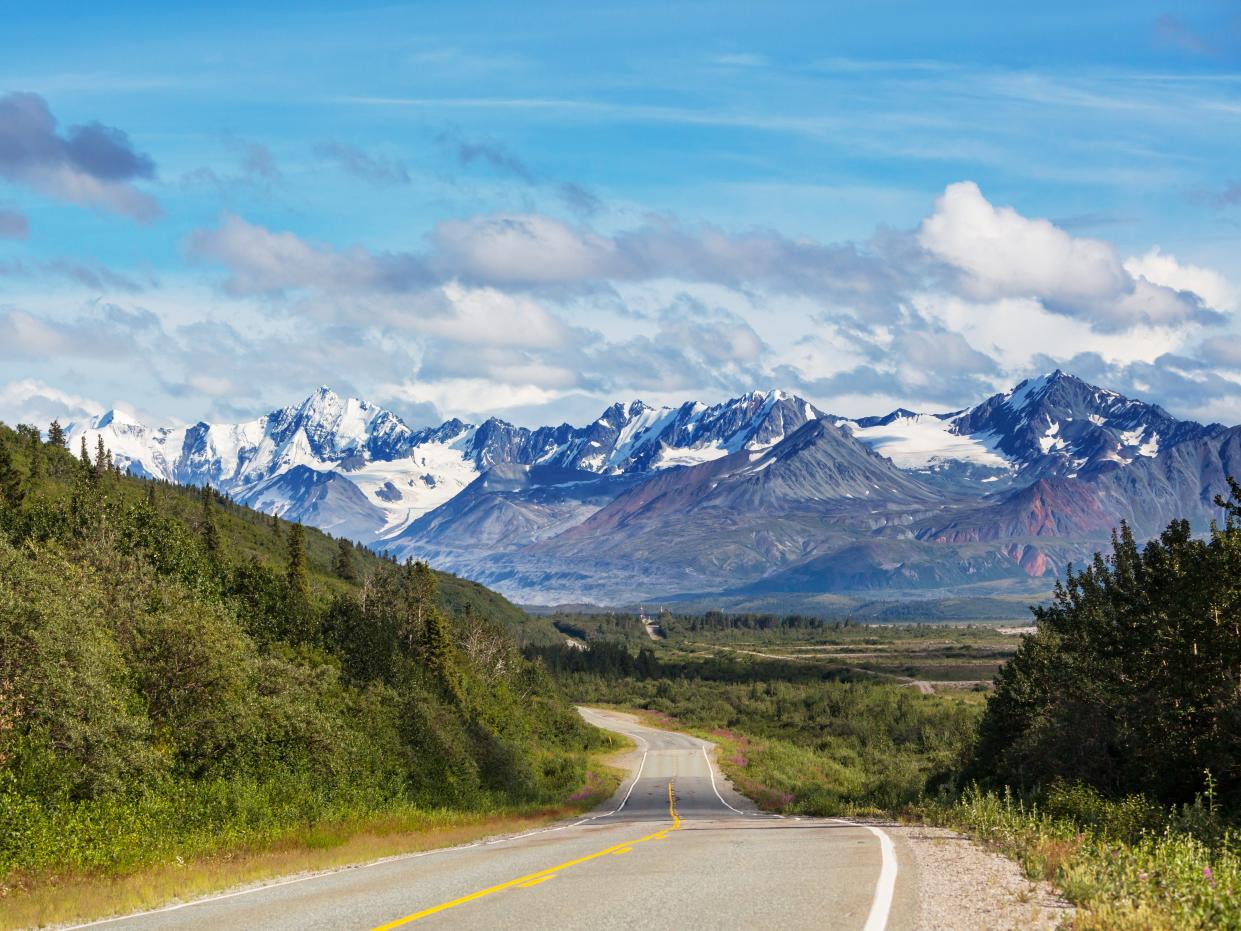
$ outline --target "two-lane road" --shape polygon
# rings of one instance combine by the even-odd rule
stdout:
[[[846,929],[864,931],[913,928],[915,924],[914,884],[892,839],[880,829],[836,820],[783,818],[762,813],[731,789],[711,761],[712,745],[688,736],[649,728],[620,713],[582,709],[588,721],[629,736],[635,741],[634,770],[610,803],[588,818],[523,835],[391,859],[363,867],[322,874],[102,923],[105,927],[141,929],[392,929],[406,927],[540,931],[547,929]]]

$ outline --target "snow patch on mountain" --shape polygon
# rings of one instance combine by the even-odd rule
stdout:
[[[840,421],[856,438],[903,469],[926,469],[951,460],[1004,469],[1010,468],[1012,464],[996,450],[993,437],[988,434],[964,435],[952,433],[952,423],[937,415],[901,412],[866,426],[854,421]]]

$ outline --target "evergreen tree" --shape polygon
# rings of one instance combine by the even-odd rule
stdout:
[[[339,578],[348,581],[356,581],[356,572],[353,557],[353,546],[349,540],[341,537],[338,541],[338,550],[334,566],[334,571]]]
[[[110,470],[110,455],[105,446],[102,435],[98,435],[97,439],[96,452],[93,467],[93,473],[96,478],[102,477],[106,472]]]
[[[1126,525],[1113,535],[1111,556],[1096,555],[1090,565],[1057,584],[1052,605],[1035,609],[1038,633],[1025,637],[1012,660],[1001,669],[982,721],[972,767],[975,776],[1028,790],[1058,779],[1085,782],[1111,794],[1145,793],[1163,802],[1189,802],[1203,787],[1209,770],[1224,797],[1241,797],[1241,733],[1236,726],[1241,714],[1241,542],[1241,484],[1230,480],[1231,499],[1216,502],[1228,513],[1224,528],[1213,527],[1209,540],[1197,539],[1187,521],[1175,521],[1157,538],[1140,545]]]
[[[203,487],[201,495],[202,507],[201,530],[205,547],[208,553],[213,559],[218,556],[220,548],[220,537],[213,504],[214,492],[211,486],[208,484]]]
[[[13,507],[19,506],[24,496],[22,476],[13,463],[11,452],[7,443],[0,443],[0,503]]]
[[[80,450],[79,459],[84,472],[90,473],[92,466],[90,458],[87,449],[84,435],[80,441]]]
[[[401,572],[407,609],[403,639],[411,646],[416,647],[432,678],[448,696],[459,702],[462,698],[454,658],[454,648],[449,623],[439,610],[437,604],[437,586],[434,574],[426,562],[407,561]]]
[[[63,428],[58,420],[54,419],[49,426],[47,438],[47,445],[57,447],[63,449],[67,449],[67,440]]]
[[[303,526],[299,523],[294,523],[290,526],[287,545],[287,560],[286,579],[291,595],[298,606],[305,606],[309,600],[309,581],[305,543],[305,534]]]

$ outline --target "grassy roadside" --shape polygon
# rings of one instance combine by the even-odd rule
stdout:
[[[1222,821],[1209,799],[1178,807],[1161,807],[1140,796],[1108,800],[1086,786],[1054,786],[1038,806],[1011,797],[970,790],[958,801],[925,805],[902,816],[956,829],[1019,863],[1030,878],[1051,882],[1078,908],[1073,931],[1200,931],[1241,928],[1241,841]]]
[[[389,857],[469,843],[485,837],[528,831],[594,808],[612,795],[624,774],[610,763],[624,742],[617,736],[611,748],[591,754],[586,783],[561,805],[502,809],[478,812],[409,808],[300,826],[263,841],[201,855],[182,857],[122,873],[80,873],[7,876],[0,886],[0,929],[25,928],[80,922],[147,909],[285,877],[358,865]]]

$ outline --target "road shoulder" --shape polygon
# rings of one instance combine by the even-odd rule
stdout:
[[[1050,931],[1072,921],[1075,909],[1047,883],[1028,880],[1015,862],[982,847],[955,831],[936,827],[887,823],[885,829],[901,840],[915,867],[918,881],[918,928],[925,931]]]

